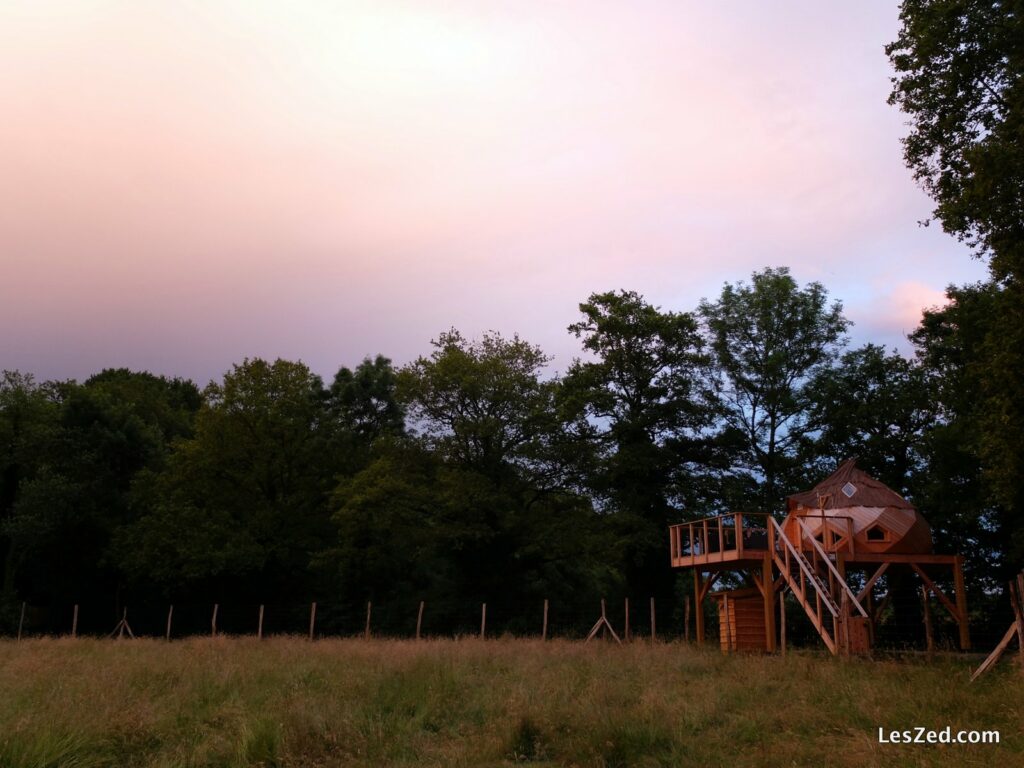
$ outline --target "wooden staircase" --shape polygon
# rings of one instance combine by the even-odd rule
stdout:
[[[811,561],[802,552],[801,542],[792,542],[775,518],[769,517],[774,543],[772,555],[776,567],[831,653],[849,652],[848,622],[852,605],[865,619],[867,614],[827,553],[807,529],[802,520],[796,519],[799,532],[806,535],[813,547]]]

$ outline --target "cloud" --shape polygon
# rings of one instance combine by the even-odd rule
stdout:
[[[79,3],[11,2],[0,7],[0,270],[0,354],[6,366],[31,368],[41,375],[81,375],[115,362],[208,379],[245,355],[302,357],[324,374],[378,350],[408,360],[442,329],[518,331],[567,361],[576,349],[564,330],[589,292],[633,287],[667,308],[685,309],[766,264],[788,264],[801,280],[820,279],[852,308],[882,280],[931,288],[975,278],[980,269],[952,239],[914,225],[930,208],[900,160],[901,117],[885,104],[889,73],[880,47],[896,33],[896,9],[803,2],[780,8],[753,2],[727,8],[699,3],[327,2]],[[869,309],[863,328],[888,336],[903,332],[907,318]]]

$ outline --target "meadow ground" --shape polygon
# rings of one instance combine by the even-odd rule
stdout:
[[[730,766],[1024,766],[1024,686],[1015,664],[1005,663],[973,685],[965,661],[841,661],[813,652],[785,657],[730,656],[677,643],[618,646],[563,641],[501,640],[384,641],[222,638],[171,642],[50,639],[0,642],[0,767],[176,766]],[[877,731],[918,727],[1001,730],[1000,745],[879,745]]]

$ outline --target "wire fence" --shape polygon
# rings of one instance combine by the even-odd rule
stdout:
[[[162,638],[172,640],[201,636],[304,636],[312,639],[369,637],[394,639],[476,637],[585,639],[603,614],[600,602],[586,605],[549,600],[453,604],[424,597],[423,601],[347,604],[329,601],[255,603],[251,602],[163,601],[63,603],[45,606],[21,604],[0,635],[14,639],[49,636]],[[890,606],[874,622],[872,648],[880,652],[960,651],[957,624],[935,597],[921,598],[916,605]],[[696,609],[691,598],[618,598],[603,601],[607,622],[620,639],[696,642]],[[1013,615],[1008,603],[994,600],[971,619],[971,651],[986,652],[997,645]],[[787,645],[794,648],[825,648],[799,603],[787,595],[784,608]],[[710,598],[703,605],[706,643],[719,644],[719,610]]]

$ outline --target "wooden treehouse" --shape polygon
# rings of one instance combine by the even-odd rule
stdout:
[[[717,602],[722,650],[776,650],[778,636],[776,620],[777,602],[788,588],[832,654],[869,651],[877,621],[889,603],[890,594],[876,600],[879,579],[888,571],[905,568],[916,573],[957,622],[961,649],[970,648],[961,555],[934,554],[929,523],[902,496],[857,468],[852,458],[811,490],[787,498],[787,515],[781,523],[772,515],[756,513],[733,513],[669,527],[671,566],[693,569],[696,599],[696,636],[699,644],[705,640],[703,601],[710,596]],[[747,574],[753,587],[708,592],[726,571]],[[954,594],[948,597],[934,582],[936,575],[951,570]]]

